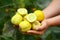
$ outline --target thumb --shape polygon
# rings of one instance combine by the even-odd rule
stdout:
[[[38,27],[36,27],[36,30],[42,30],[46,28],[47,27],[47,23],[45,19],[43,22],[42,20],[42,25]]]

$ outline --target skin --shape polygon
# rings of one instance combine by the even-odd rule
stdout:
[[[42,35],[46,30],[49,26],[60,25],[60,15],[57,14],[60,14],[60,0],[52,0],[52,2],[43,10],[45,17],[46,18],[42,21],[42,25],[36,28],[36,30],[30,30],[26,32],[32,34],[37,34]],[[56,15],[57,15],[57,16],[56,17]]]

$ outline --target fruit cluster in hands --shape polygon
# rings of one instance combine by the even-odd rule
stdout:
[[[37,26],[38,27],[41,26],[41,23],[40,23],[43,19],[44,21],[44,14],[41,10],[37,10],[32,13],[29,13],[29,15],[27,9],[23,8],[19,8],[15,14],[11,19],[11,23],[15,25],[18,25],[19,26],[19,30],[22,32],[25,32],[31,29],[35,30]]]

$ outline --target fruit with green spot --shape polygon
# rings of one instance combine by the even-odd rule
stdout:
[[[17,11],[20,15],[24,16],[24,15],[28,14],[28,13],[27,9],[23,8],[19,8]]]
[[[38,21],[34,21],[36,22],[32,23],[32,29],[36,30],[36,28],[41,26],[41,23]]]
[[[36,15],[32,13],[31,13],[27,15],[26,18],[27,21],[32,22],[36,21]]]

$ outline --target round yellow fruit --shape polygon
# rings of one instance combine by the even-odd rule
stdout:
[[[32,29],[34,29],[35,31],[36,28],[41,26],[41,23],[39,21],[35,21],[32,25]]]
[[[17,13],[11,18],[11,22],[16,25],[20,25],[19,24],[22,20],[22,16]]]
[[[42,21],[44,18],[44,13],[42,11],[38,10],[37,10],[35,11],[34,12],[35,16],[36,14],[37,20],[38,21]]]
[[[20,15],[24,15],[28,14],[28,13],[27,9],[23,8],[19,8],[17,11]]]
[[[25,32],[31,29],[31,25],[28,21],[24,20],[26,21],[22,21],[19,25],[19,30],[20,28],[22,32]]]
[[[29,22],[33,22],[36,21],[37,18],[35,14],[31,13],[29,14],[25,17]]]

